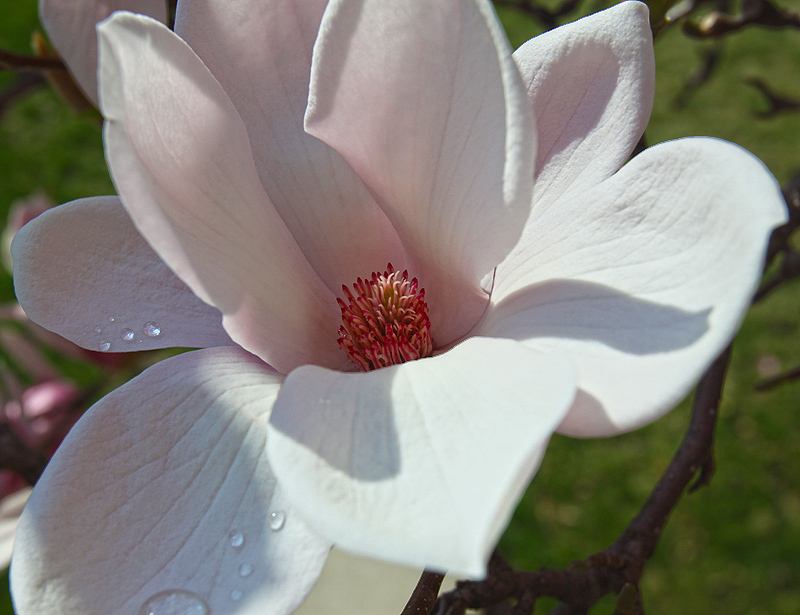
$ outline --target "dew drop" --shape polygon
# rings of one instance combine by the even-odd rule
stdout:
[[[98,351],[104,352],[110,350],[111,346],[111,342],[107,340],[101,340],[98,345],[97,347]]]
[[[156,322],[152,321],[148,321],[143,324],[142,330],[145,335],[149,337],[156,337],[160,336],[161,332],[161,328]]]
[[[238,567],[239,576],[244,578],[250,576],[253,571],[253,566],[248,563],[243,563]]]
[[[97,326],[95,327],[94,328],[94,332],[97,333],[101,333],[102,330],[101,327]]]
[[[268,522],[270,527],[272,531],[278,531],[282,529],[285,523],[286,515],[284,511],[278,510],[270,513]]]
[[[121,338],[126,341],[132,341],[135,336],[134,331],[128,328],[124,328],[121,332]]]
[[[143,605],[139,611],[139,615],[209,615],[210,611],[208,606],[204,600],[197,595],[191,592],[183,590],[167,590],[158,593],[150,597]]]
[[[112,323],[116,320],[114,316],[109,316],[108,319],[108,321]]]
[[[244,544],[245,541],[243,533],[237,530],[231,530],[228,535],[229,542],[232,547],[237,548],[241,548]]]
[[[230,599],[235,602],[240,600],[241,599],[243,595],[242,591],[238,589],[235,589],[230,592]]]

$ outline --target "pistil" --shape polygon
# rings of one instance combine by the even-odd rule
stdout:
[[[339,329],[338,343],[352,361],[364,372],[430,356],[434,350],[424,289],[420,289],[416,278],[409,280],[407,271],[395,272],[390,263],[383,273],[374,272],[369,280],[358,278],[351,290],[343,285],[343,291],[348,303],[338,298],[342,314],[343,325]]]

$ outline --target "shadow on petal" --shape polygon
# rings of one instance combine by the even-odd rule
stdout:
[[[301,389],[287,387],[280,396],[276,412],[272,416],[272,426],[317,454],[322,461],[344,474],[357,480],[371,482],[387,480],[400,474],[401,458],[393,408],[396,401],[393,395],[393,383],[398,370],[387,368],[363,374],[318,370],[314,378],[307,379]]]
[[[492,307],[480,329],[480,334],[526,341],[541,338],[553,338],[595,341],[629,354],[642,355],[674,351],[692,345],[708,331],[711,308],[693,312],[635,297],[601,284],[574,280],[551,280],[520,289]]]

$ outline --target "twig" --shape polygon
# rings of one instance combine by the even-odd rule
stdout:
[[[432,572],[424,570],[413,592],[401,614],[402,615],[428,615],[436,601],[444,578],[443,574]]]
[[[9,470],[23,477],[29,484],[34,485],[43,471],[48,462],[48,457],[43,453],[32,449],[19,439],[7,423],[0,423],[0,469]]]
[[[33,89],[44,85],[45,81],[43,77],[39,74],[33,73],[23,73],[17,75],[9,86],[0,93],[0,120],[13,101]]]
[[[771,117],[782,111],[795,111],[800,109],[800,100],[795,99],[780,95],[774,92],[764,81],[757,77],[745,78],[745,82],[757,89],[764,97],[769,105],[769,107],[766,111],[758,113],[759,116],[766,118]]]
[[[551,30],[559,25],[559,20],[576,9],[581,0],[563,0],[561,4],[552,10],[536,5],[533,0],[494,0],[494,5],[512,8],[531,16],[538,21],[547,30]]]
[[[67,70],[62,60],[56,57],[28,55],[19,54],[0,49],[0,69],[15,71],[33,71],[37,72],[46,71],[63,71]]]
[[[762,380],[755,385],[755,390],[763,392],[770,390],[783,383],[800,379],[800,366],[771,378]]]
[[[790,240],[793,234],[800,226],[800,173],[798,173],[782,188],[789,215],[787,222],[773,231],[768,245],[765,268],[769,267],[779,256],[783,254],[783,260],[778,271],[763,283],[753,298],[753,303],[760,302],[780,285],[787,281],[800,276],[800,255],[790,246]]]
[[[794,28],[800,28],[800,16],[780,8],[768,0],[744,0],[740,15],[732,15],[719,11],[714,11],[708,14],[697,24],[687,21],[682,24],[685,33],[696,38],[717,38],[739,30],[749,25],[758,25],[774,29],[787,27]]]
[[[722,46],[720,43],[709,48],[701,50],[701,64],[698,70],[689,77],[676,97],[674,105],[678,108],[684,108],[692,95],[703,85],[709,81],[717,67],[721,58]]]

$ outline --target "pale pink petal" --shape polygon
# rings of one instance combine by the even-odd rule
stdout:
[[[98,58],[97,34],[95,28],[96,24],[111,15],[114,11],[123,9],[151,16],[165,24],[167,19],[167,0],[39,0],[39,12],[42,23],[53,45],[66,63],[71,73],[89,99],[96,105],[98,100],[97,74]]]
[[[365,373],[343,373],[312,366],[302,367],[288,375],[271,416],[269,460],[284,489],[309,525],[344,550],[403,564],[445,570],[474,577],[484,575],[486,561],[543,455],[548,439],[570,406],[575,392],[575,373],[568,360],[541,355],[516,342],[473,337],[441,355]]]
[[[786,219],[786,208],[777,183],[759,160],[737,146],[716,139],[694,138],[669,142],[650,148],[593,191],[566,202],[540,218],[525,246],[528,257],[498,271],[492,305],[475,334],[513,338],[541,351],[558,351],[570,354],[578,366],[580,390],[575,405],[559,430],[573,436],[609,435],[632,429],[661,416],[685,396],[707,366],[728,343],[739,326],[761,276],[765,250],[771,230]]]
[[[31,488],[27,487],[3,498],[0,502],[0,570],[5,569],[9,564],[11,558],[15,535],[20,516],[31,492]]]
[[[256,168],[269,197],[311,264],[320,276],[336,294],[356,279],[384,269],[389,261],[401,271],[405,266],[405,258],[396,232],[356,174],[334,149],[303,131],[303,117],[307,104],[312,49],[327,0],[300,0],[266,3],[260,0],[221,2],[217,0],[180,0],[176,19],[176,32],[185,39],[219,81],[243,118],[253,146]]]
[[[137,231],[117,196],[108,196],[77,200],[47,211],[18,231],[13,244],[16,297],[32,320],[87,349],[117,352],[172,347],[208,347],[234,344],[223,329],[219,311],[203,302],[166,266]],[[156,323],[160,335],[153,336],[154,329],[145,323]]]
[[[441,347],[466,334],[485,308],[486,298],[479,282],[506,256],[517,241],[530,208],[535,133],[526,94],[503,33],[488,0],[442,0],[435,2],[364,0],[357,2],[334,0],[329,3],[314,50],[306,129],[336,148],[361,176],[397,229],[410,255],[411,275],[420,278],[429,305],[435,343]]]
[[[586,191],[618,170],[626,160],[645,129],[653,103],[655,78],[654,53],[647,6],[639,2],[623,2],[613,7],[560,27],[529,40],[513,54],[526,86],[538,127],[538,144],[532,220],[561,196],[571,191]]]
[[[105,130],[107,156],[112,175],[124,203],[142,234],[179,277],[203,300],[221,310],[226,330],[235,341],[284,373],[302,363],[338,365],[345,360],[335,341],[340,318],[334,296],[315,274],[265,194],[256,173],[245,126],[224,91],[189,47],[171,31],[154,20],[128,13],[118,13],[100,25],[101,107],[107,119]]]
[[[97,403],[69,433],[34,490],[18,528],[10,577],[17,615],[136,614],[150,597],[167,590],[189,591],[204,600],[212,614],[253,615],[292,613],[316,580],[327,556],[329,544],[310,532],[294,512],[271,472],[265,455],[269,411],[280,385],[280,377],[251,355],[235,347],[195,351],[159,363]]]

